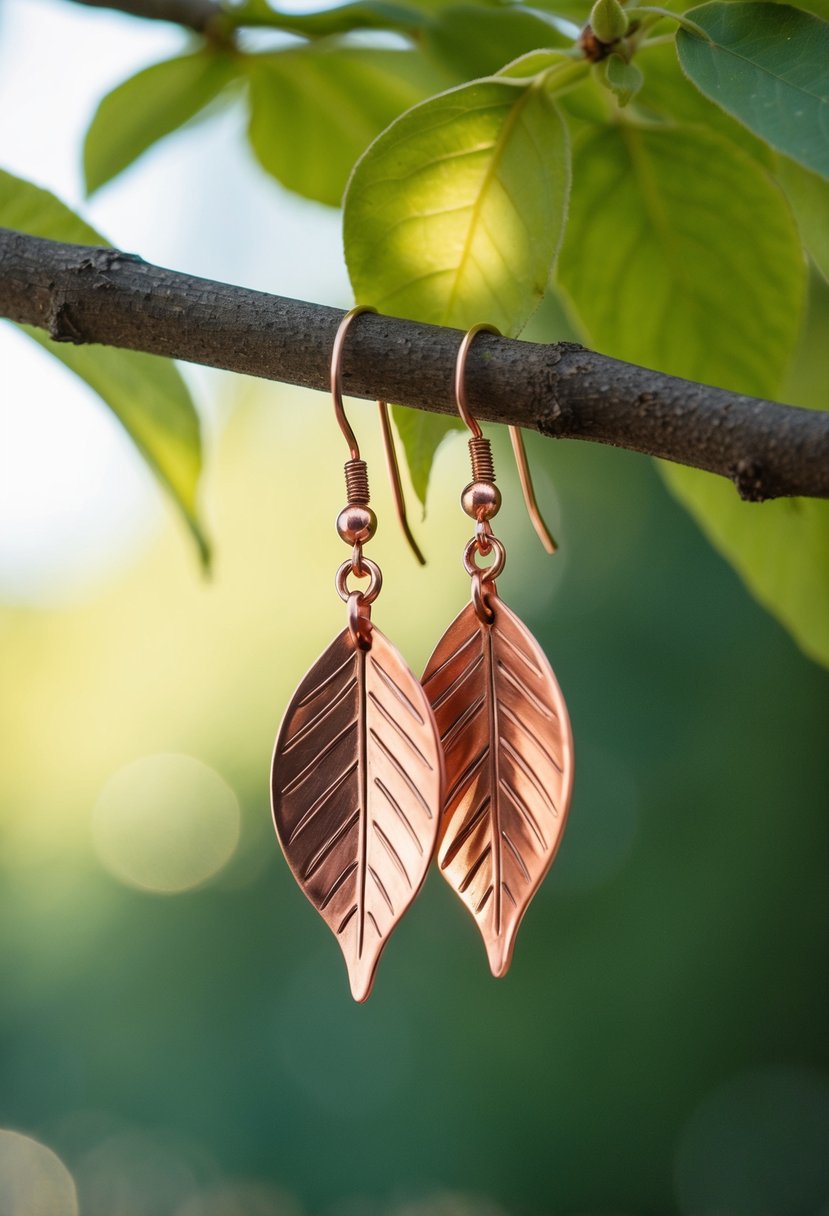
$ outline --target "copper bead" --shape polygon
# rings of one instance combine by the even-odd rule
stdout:
[[[497,486],[491,482],[475,481],[466,486],[462,493],[461,502],[464,512],[473,519],[479,520],[489,520],[497,514],[501,505],[501,493]]]
[[[369,507],[365,505],[350,503],[338,515],[336,525],[339,536],[348,544],[364,543],[373,537],[376,531],[377,521],[374,511]]]

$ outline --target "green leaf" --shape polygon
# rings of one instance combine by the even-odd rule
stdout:
[[[670,488],[688,509],[713,545],[729,560],[757,599],[788,630],[808,656],[829,667],[829,502],[811,499],[784,499],[758,504],[741,503],[729,484],[720,478],[675,465],[663,465],[662,472]]]
[[[824,20],[829,20],[829,0],[798,0],[791,6],[799,10],[804,10],[817,16]],[[675,3],[671,2],[665,6],[674,9],[679,9],[680,13],[684,11],[684,5],[679,0]],[[745,2],[745,0],[727,0],[727,2],[738,4]]]
[[[627,63],[620,55],[613,53],[600,66],[603,70],[603,80],[607,88],[615,95],[620,106],[624,108],[637,94],[643,85],[643,76],[641,71],[635,63]]]
[[[696,128],[638,128],[626,124],[597,134],[580,146],[575,163],[571,218],[559,262],[559,279],[589,341],[604,353],[681,376],[756,395],[776,396],[796,342],[802,308],[805,272],[798,234],[783,196],[761,167],[720,137]],[[755,594],[790,629],[808,654],[829,656],[829,504],[804,501],[743,504],[730,484],[698,470],[664,465],[665,478]]]
[[[721,3],[714,1],[690,11],[687,16],[708,33],[710,43],[682,28],[677,33],[677,50],[684,71],[700,90],[773,147],[827,178],[829,173],[829,23],[788,5],[771,3]]]
[[[402,116],[372,144],[355,169],[346,194],[344,224],[346,259],[356,298],[392,315],[464,329],[484,319],[513,335],[522,328],[543,295],[561,236],[569,192],[570,158],[566,128],[549,92],[537,84],[527,85],[501,78],[474,82],[428,100]],[[417,423],[399,409],[396,413],[417,493],[424,502],[432,458],[437,445],[451,427],[452,420],[422,416]]]
[[[414,31],[426,25],[434,14],[446,6],[454,4],[457,0],[410,0],[406,3],[397,3],[392,0],[362,0],[312,12],[288,12],[272,7],[264,0],[248,0],[227,9],[223,17],[230,27],[270,27],[312,38],[324,37],[364,29],[377,29],[403,31]]]
[[[565,51],[560,49],[536,49],[525,53],[497,70],[496,76],[528,82],[533,78],[553,67],[562,67],[573,63],[571,56]]]
[[[581,28],[588,20],[593,0],[537,0],[533,7],[564,19]]]
[[[550,18],[542,12],[517,7],[485,8],[475,4],[463,4],[444,9],[424,32],[424,46],[461,76],[462,80],[494,74],[507,62],[539,48],[570,47],[573,41],[563,35]]]
[[[265,170],[290,189],[306,197],[339,207],[350,171],[365,148],[392,120],[431,92],[445,86],[447,80],[415,52],[350,47],[324,41],[281,52],[247,57],[245,67],[250,79],[250,142],[256,156]]]
[[[804,286],[804,270],[797,231],[781,193],[759,166],[722,138],[700,128],[638,127],[626,122],[582,142],[576,156],[570,220],[559,261],[558,277],[592,342],[605,353],[675,374],[758,394],[773,393],[778,387],[797,338]]]
[[[88,129],[84,146],[84,169],[87,194],[91,194],[126,168],[154,143],[183,125],[211,102],[237,74],[236,63],[232,56],[211,50],[183,56],[153,65],[127,80],[103,98]]]
[[[99,346],[79,346],[51,341],[42,330],[19,326],[26,333],[89,385],[113,411],[150,467],[178,504],[196,541],[202,562],[209,566],[209,548],[197,514],[197,487],[202,464],[199,425],[187,387],[172,361],[142,353]]]
[[[829,0],[803,0],[803,2],[794,4],[794,7],[805,10],[819,17],[825,21],[829,21]]]
[[[173,362],[137,352],[53,342],[40,331],[22,325],[25,332],[89,384],[114,412],[164,487],[170,492],[195,538],[204,565],[209,563],[209,547],[198,516],[197,495],[202,459],[199,419],[185,384]],[[39,237],[66,242],[107,246],[103,238],[50,193],[0,170],[0,225]]]
[[[770,169],[775,165],[776,155],[768,145],[692,86],[681,70],[673,44],[646,46],[636,57],[644,77],[643,87],[637,98],[637,110],[659,118],[687,124],[698,124],[723,135]]]
[[[777,176],[792,206],[804,243],[814,262],[825,278],[829,281],[829,183],[824,179],[810,172],[788,158],[780,157],[777,169]]]

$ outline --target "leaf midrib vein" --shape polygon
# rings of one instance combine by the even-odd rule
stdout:
[[[688,284],[684,270],[683,260],[661,196],[648,161],[648,156],[642,145],[639,133],[630,124],[621,123],[620,130],[634,173],[639,183],[646,214],[651,218],[655,230],[661,240],[676,280],[683,289],[687,290]]]
[[[464,269],[468,259],[484,200],[499,168],[511,134],[528,102],[532,90],[528,88],[514,104],[502,127],[497,139],[493,143],[492,157],[486,171],[477,197],[472,205],[472,213],[466,239],[454,275],[454,279],[443,316],[443,324],[452,315]],[[500,894],[497,893],[498,906],[500,909]]]
[[[483,639],[485,676],[489,725],[489,740],[490,788],[492,792],[490,804],[490,816],[492,851],[493,912],[495,933],[500,937],[502,900],[501,885],[502,873],[500,795],[500,744],[498,707],[492,630],[493,626],[481,624]]]
[[[359,797],[360,807],[358,855],[358,937],[357,950],[358,958],[362,958],[363,951],[366,910],[368,814],[368,771],[366,661],[366,652],[358,647],[356,651],[357,667],[359,735],[358,742]]]
[[[783,76],[775,74],[772,70],[740,53],[725,44],[712,39],[715,49],[734,58],[749,67],[766,76],[773,81],[813,99],[823,106],[829,104],[829,98],[819,94],[813,93],[808,89],[787,79]]]

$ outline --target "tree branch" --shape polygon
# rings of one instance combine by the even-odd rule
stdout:
[[[538,344],[481,334],[467,361],[470,405],[480,420],[519,425],[547,435],[606,443],[696,467],[730,478],[743,498],[754,502],[781,496],[829,497],[829,413],[782,405],[683,380],[594,353],[574,343]],[[46,329],[54,340],[127,348],[317,389],[328,389],[330,352],[342,311],[167,271],[120,251],[57,243],[0,228],[0,316]],[[458,331],[388,317],[367,315],[355,327],[344,350],[344,387],[351,396],[386,399],[435,413],[453,414],[453,368],[459,340]]]
[[[212,27],[221,21],[223,9],[216,0],[75,0],[75,2],[91,7],[105,8],[119,11],[135,16],[175,23],[202,34],[209,34]]]

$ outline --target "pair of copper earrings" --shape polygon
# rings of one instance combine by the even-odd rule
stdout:
[[[490,526],[500,504],[489,442],[468,410],[465,387],[465,360],[476,333],[491,326],[476,326],[463,338],[456,363],[455,392],[459,413],[471,431],[472,480],[462,493],[463,509],[476,523],[462,560],[471,580],[472,599],[444,633],[419,682],[398,651],[371,621],[371,608],[383,585],[380,569],[362,550],[377,528],[369,497],[366,466],[343,409],[340,367],[344,337],[354,317],[372,308],[358,307],[344,316],[333,347],[331,382],[335,412],[351,451],[345,469],[348,503],[336,520],[339,534],[353,549],[336,573],[336,589],[347,606],[347,625],[302,680],[284,716],[276,742],[272,768],[272,808],[278,839],[298,884],[335,934],[345,957],[353,998],[363,1002],[370,994],[377,963],[390,934],[419,891],[435,854],[442,874],[469,909],[483,937],[493,975],[504,976],[510,964],[517,929],[556,852],[568,811],[573,779],[573,747],[568,713],[553,672],[536,639],[498,596],[496,580],[505,566],[505,548]],[[396,499],[402,501],[392,444],[386,442]],[[369,581],[364,590],[349,589],[351,579]],[[387,410],[380,402],[385,436],[388,440]],[[525,480],[526,460],[518,462]]]

